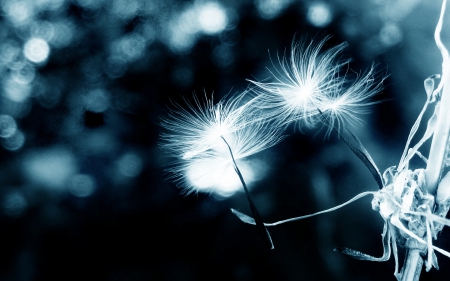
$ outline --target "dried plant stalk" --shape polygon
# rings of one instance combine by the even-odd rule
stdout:
[[[446,0],[444,0],[443,3],[440,18],[435,33],[435,37],[436,43],[441,52],[443,57],[441,82],[435,92],[436,93],[442,89],[442,93],[440,97],[440,108],[438,112],[438,118],[432,141],[427,167],[425,171],[428,192],[434,196],[436,193],[439,179],[442,173],[447,144],[449,138],[450,124],[450,110],[445,106],[450,104],[450,61],[448,51],[442,43],[440,38],[440,34],[442,27],[443,18],[446,7]]]

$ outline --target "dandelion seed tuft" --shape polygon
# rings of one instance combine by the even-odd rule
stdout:
[[[215,192],[221,195],[230,195],[241,188],[241,182],[233,167],[233,162],[227,144],[228,143],[247,183],[251,182],[256,176],[256,167],[245,161],[245,158],[272,146],[282,140],[281,129],[271,127],[260,121],[259,114],[252,105],[253,100],[244,102],[245,93],[226,100],[222,100],[215,104],[212,99],[205,98],[203,102],[194,96],[194,103],[186,102],[186,108],[176,104],[174,105],[175,109],[170,111],[167,117],[163,118],[161,124],[167,131],[161,135],[161,147],[167,151],[170,156],[177,158],[168,170],[170,177],[189,193],[197,191],[206,192]],[[226,139],[226,144],[222,138]]]
[[[346,122],[353,124],[361,121],[356,115],[367,112],[367,106],[374,104],[366,101],[381,89],[381,83],[375,84],[373,67],[364,75],[358,75],[354,82],[350,84],[346,75],[341,75],[344,66],[348,64],[349,60],[338,60],[347,43],[343,43],[323,52],[321,50],[328,39],[327,37],[317,43],[313,41],[305,48],[302,46],[303,42],[293,43],[290,57],[278,59],[280,66],[271,72],[274,82],[267,82],[249,81],[255,86],[251,89],[256,93],[256,106],[264,110],[267,117],[273,119],[282,124],[297,122],[298,126],[314,127],[318,123],[322,122],[320,111],[328,117],[330,127],[327,133],[329,134],[333,127],[337,122],[337,127]]]

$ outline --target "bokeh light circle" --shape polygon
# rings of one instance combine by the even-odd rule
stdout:
[[[41,63],[45,61],[48,57],[50,52],[50,48],[47,42],[44,40],[40,38],[31,38],[25,43],[24,48],[24,54],[26,58],[30,61],[34,63]]]

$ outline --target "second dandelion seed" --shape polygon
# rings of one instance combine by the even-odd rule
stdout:
[[[280,66],[271,72],[274,82],[267,82],[249,81],[255,86],[253,90],[257,96],[255,104],[258,108],[263,109],[267,117],[282,124],[288,124],[295,121],[299,126],[313,127],[318,123],[322,122],[321,111],[327,116],[329,128],[327,134],[331,131],[333,126],[339,127],[345,122],[354,123],[359,121],[358,114],[367,112],[367,107],[374,103],[366,101],[382,89],[381,82],[375,84],[373,67],[363,75],[358,75],[353,83],[349,83],[345,75],[342,75],[344,67],[348,64],[348,60],[340,61],[338,57],[346,46],[346,42],[321,53],[321,49],[329,38],[325,38],[317,43],[313,41],[305,48],[299,43],[293,43],[290,58],[279,59]]]

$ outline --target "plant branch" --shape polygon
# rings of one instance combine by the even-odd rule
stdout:
[[[447,1],[443,0],[441,11],[438,23],[436,27],[434,36],[436,44],[442,55],[442,73],[440,82],[438,86],[434,91],[431,97],[431,102],[436,100],[436,107],[437,119],[433,135],[427,166],[425,170],[426,189],[431,195],[436,196],[439,182],[444,166],[444,158],[446,154],[447,142],[449,141],[450,123],[450,111],[448,107],[450,103],[450,63],[449,54],[442,42],[440,37]],[[403,267],[401,281],[418,281],[423,265],[423,259],[420,255],[420,250],[411,246],[407,245],[408,251],[405,263]],[[440,98],[438,93],[441,93]]]
[[[425,172],[428,192],[433,195],[435,195],[438,187],[438,182],[442,172],[444,164],[444,159],[446,152],[447,143],[449,139],[450,123],[450,111],[446,105],[450,105],[450,72],[447,72],[446,75],[441,78],[446,80],[443,88],[438,115],[438,119],[436,125],[428,160],[428,164]]]
[[[405,264],[403,268],[402,273],[401,281],[419,281],[421,271],[423,264],[423,260],[421,256],[420,255],[420,251],[416,249],[410,249],[407,255]]]
[[[450,104],[450,61],[448,52],[442,43],[440,38],[440,34],[442,27],[443,18],[446,6],[446,0],[444,0],[443,3],[439,21],[436,28],[435,35],[436,43],[442,54],[443,59],[441,80],[438,87],[435,91],[436,95],[442,87],[441,101],[439,102],[440,106],[438,113],[438,118],[435,129],[430,150],[427,167],[425,171],[426,182],[428,191],[431,195],[435,195],[437,190],[438,182],[442,172],[447,143],[449,138],[450,124],[450,111],[447,106]]]

